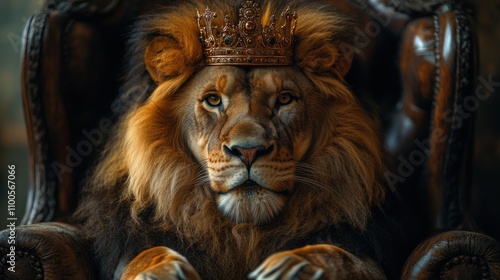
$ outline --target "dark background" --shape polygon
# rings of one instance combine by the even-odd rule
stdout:
[[[479,76],[497,83],[494,87],[494,91],[488,99],[482,101],[476,115],[475,151],[474,166],[474,189],[471,195],[474,217],[480,228],[500,240],[500,88],[500,0],[480,0],[478,1],[468,1],[471,6],[475,7],[477,22],[478,39],[480,48],[480,67]],[[1,0],[0,5],[0,183],[0,225],[5,223],[7,215],[7,189],[5,184],[7,176],[7,164],[16,164],[17,206],[16,215],[20,222],[24,211],[28,181],[28,151],[21,100],[20,83],[20,42],[23,28],[28,18],[43,1],[37,0]],[[2,230],[6,226],[0,226]]]
[[[479,44],[480,67],[479,74],[487,80],[491,76],[496,85],[490,97],[481,103],[476,116],[474,172],[474,190],[472,194],[473,212],[478,225],[499,240],[500,236],[500,0],[481,0],[468,2],[476,6],[476,16]]]

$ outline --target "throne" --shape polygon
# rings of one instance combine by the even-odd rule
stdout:
[[[476,43],[470,15],[460,1],[444,0],[423,1],[375,0],[323,0],[352,16],[357,22],[355,43],[347,49],[355,54],[354,64],[345,78],[361,101],[371,100],[369,106],[382,123],[384,141],[391,167],[384,176],[388,184],[416,214],[410,218],[421,224],[418,242],[401,269],[401,279],[500,279],[500,244],[494,239],[478,232],[470,213],[468,195],[471,190],[473,109],[463,114],[459,111],[474,106],[481,97],[475,90],[476,74]],[[27,213],[15,232],[16,242],[13,254],[9,243],[10,229],[0,233],[0,279],[95,279],[92,257],[77,227],[71,224],[70,218],[75,209],[87,170],[95,160],[119,111],[126,107],[127,100],[119,99],[118,95],[126,45],[125,34],[137,16],[159,7],[162,1],[50,0],[28,20],[23,36],[22,65],[22,89],[30,149],[30,185]],[[15,273],[9,270],[9,259],[15,253]]]

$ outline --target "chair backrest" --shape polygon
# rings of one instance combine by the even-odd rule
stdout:
[[[361,100],[371,109],[382,120],[382,130],[391,168],[384,176],[389,187],[399,192],[417,212],[422,213],[430,231],[444,230],[466,225],[466,204],[462,198],[471,186],[470,174],[473,110],[468,110],[480,97],[474,96],[473,87],[476,70],[475,40],[468,13],[455,1],[353,1],[328,1],[357,20],[355,43],[344,50],[354,52],[356,56],[353,66],[346,79]],[[128,28],[136,17],[160,5],[162,1],[131,1],[115,0],[103,6],[103,1],[50,1],[28,21],[24,36],[22,86],[31,154],[31,186],[27,211],[23,223],[27,224],[44,221],[65,221],[75,209],[80,189],[88,168],[95,159],[115,120],[114,116],[126,107],[127,100],[117,99],[124,60],[125,39]]]

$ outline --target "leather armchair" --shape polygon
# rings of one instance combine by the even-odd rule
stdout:
[[[385,145],[392,164],[389,172],[384,174],[388,185],[401,196],[416,214],[413,218],[422,224],[415,249],[401,269],[403,279],[500,279],[500,244],[492,238],[478,232],[469,214],[467,196],[471,187],[471,165],[474,110],[468,110],[479,97],[475,91],[476,67],[476,41],[468,10],[458,1],[435,0],[431,1],[401,1],[397,0],[347,1],[323,0],[354,16],[357,23],[356,38],[348,50],[357,54],[347,80],[362,101],[371,99],[379,110],[372,110],[382,120]],[[95,159],[117,114],[127,106],[127,100],[117,98],[125,46],[124,35],[136,16],[153,9],[163,1],[145,1],[50,0],[30,18],[25,28],[22,55],[22,89],[31,155],[31,187],[29,193],[28,210],[20,226],[16,230],[16,273],[7,270],[10,251],[8,228],[0,233],[0,279],[96,279],[90,253],[76,226],[71,225],[70,218],[78,202],[78,194],[87,169]]]

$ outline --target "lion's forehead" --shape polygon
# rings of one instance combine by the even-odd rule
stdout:
[[[305,77],[302,73],[290,67],[264,67],[246,68],[227,66],[214,66],[205,68],[194,77],[195,88],[202,91],[213,90],[222,93],[231,97],[243,91],[249,95],[264,94],[271,95],[285,88],[291,90],[301,91],[301,86],[304,86]]]

